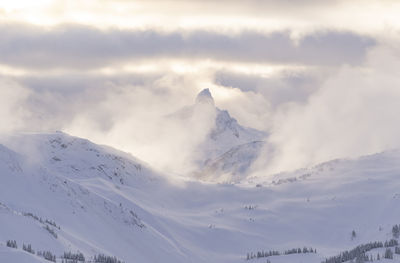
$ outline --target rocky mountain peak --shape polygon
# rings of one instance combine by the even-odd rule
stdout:
[[[214,100],[209,89],[207,88],[208,89],[204,89],[197,95],[196,99],[196,103],[205,103],[214,105]]]

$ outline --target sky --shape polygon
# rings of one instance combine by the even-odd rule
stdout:
[[[307,166],[332,159],[362,155],[399,147],[400,82],[397,71],[399,64],[400,2],[387,0],[320,1],[314,0],[286,0],[156,1],[100,0],[75,1],[59,0],[0,0],[0,133],[27,132],[45,132],[59,130],[127,151],[161,169],[179,173],[195,147],[207,133],[194,133],[169,120],[166,116],[193,102],[198,92],[209,87],[219,108],[226,109],[243,125],[270,133],[269,141],[276,148],[272,157],[268,151],[257,161],[257,170],[263,174]],[[199,116],[198,129],[205,131],[210,128],[211,119]]]

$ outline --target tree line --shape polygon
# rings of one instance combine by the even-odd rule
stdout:
[[[260,251],[247,253],[246,259],[248,260],[256,258],[264,258],[274,256],[284,255],[297,254],[316,253],[316,249],[311,248],[303,247],[303,249],[299,248],[295,248],[287,250],[283,251],[285,252],[280,252],[275,250],[265,251],[264,250]]]
[[[109,256],[102,254],[94,255],[92,259],[87,261],[84,255],[79,251],[75,253],[69,251],[63,253],[59,258],[61,259],[61,263],[125,263],[114,256]],[[45,259],[52,262],[57,262],[57,258],[55,254],[50,251],[39,251],[35,252],[30,244],[23,244],[22,249],[27,252],[36,255]],[[18,249],[18,245],[16,240],[6,240],[6,246],[14,249]]]
[[[357,263],[367,262],[373,260],[372,256],[368,257],[365,253],[374,249],[381,248],[385,247],[386,248],[385,252],[383,256],[384,258],[393,259],[393,253],[390,247],[398,247],[398,241],[394,239],[389,240],[391,241],[379,242],[371,242],[366,244],[362,244],[350,250],[343,251],[338,255],[328,258],[321,263],[339,263],[356,260]],[[380,255],[378,253],[377,260],[380,260]],[[395,250],[400,252],[400,249]]]

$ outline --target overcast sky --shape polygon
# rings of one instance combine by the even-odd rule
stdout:
[[[160,1],[94,0],[78,1],[56,0],[0,0],[0,116],[2,120],[0,132],[61,130],[120,148],[161,167],[172,160],[162,156],[169,156],[177,137],[184,138],[193,135],[184,131],[164,131],[160,136],[160,125],[166,125],[162,117],[192,102],[200,90],[209,87],[219,108],[227,109],[244,125],[267,131],[271,134],[270,140],[278,150],[271,160],[269,171],[291,169],[335,158],[360,155],[400,146],[399,134],[400,90],[398,75],[399,58],[400,2],[387,0],[322,1],[318,0],[284,0]],[[160,154],[155,157],[155,148]]]

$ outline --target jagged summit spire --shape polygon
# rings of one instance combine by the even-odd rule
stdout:
[[[207,88],[208,89],[204,89],[197,95],[196,102],[197,103],[206,103],[214,105],[214,100],[209,89]]]

